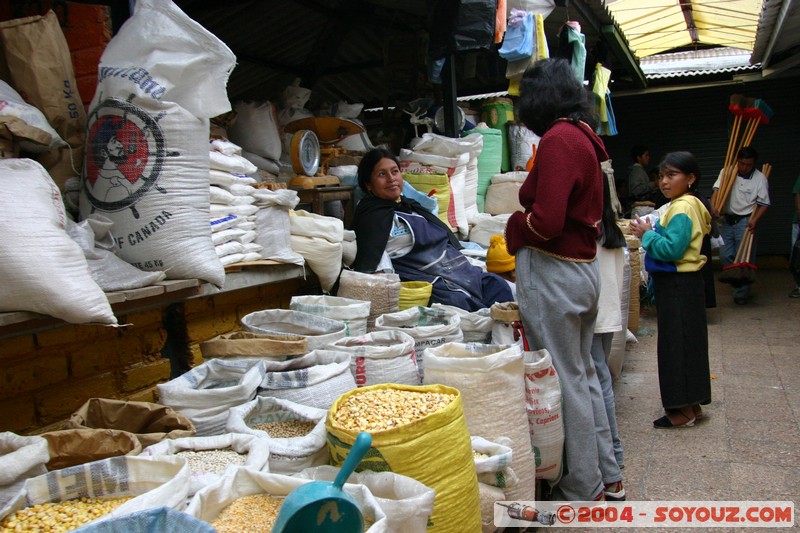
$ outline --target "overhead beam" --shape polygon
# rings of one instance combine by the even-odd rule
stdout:
[[[693,15],[693,9],[691,0],[680,0],[680,5],[692,44],[696,44],[700,41],[698,32]]]
[[[647,82],[644,74],[635,58],[619,32],[616,26],[611,24],[601,26],[601,34],[608,45],[612,50],[615,56],[622,61],[624,67],[631,77],[636,86],[643,88],[647,87]]]
[[[779,14],[775,23],[766,49],[762,58],[762,69],[766,69],[772,62],[772,52],[776,42],[782,31],[786,20],[787,14],[790,10],[792,6],[792,0],[783,0],[780,9]]]

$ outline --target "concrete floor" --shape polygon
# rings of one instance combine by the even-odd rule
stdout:
[[[743,306],[733,304],[730,285],[716,283],[717,307],[708,311],[708,329],[712,383],[712,403],[704,408],[705,417],[692,428],[669,430],[655,430],[651,422],[663,414],[658,389],[656,354],[657,331],[654,309],[642,309],[637,344],[629,344],[622,373],[615,385],[618,423],[625,451],[624,483],[629,500],[781,500],[794,501],[797,529],[800,506],[800,300],[786,297],[794,285],[788,272],[783,268],[762,269],[752,289],[752,302]],[[765,527],[752,531],[769,531]]]

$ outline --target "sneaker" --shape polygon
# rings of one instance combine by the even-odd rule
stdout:
[[[610,501],[626,501],[626,495],[625,490],[621,481],[620,481],[604,485],[604,492],[605,500]]]
[[[793,298],[800,298],[800,287],[795,287],[788,295],[788,297]]]

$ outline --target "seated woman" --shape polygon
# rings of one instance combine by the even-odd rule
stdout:
[[[495,274],[488,273],[471,263],[460,251],[462,247],[457,238],[441,220],[414,201],[401,195],[403,180],[396,156],[386,149],[370,150],[362,159],[358,169],[358,185],[367,195],[357,205],[353,223],[357,244],[357,254],[351,268],[366,273],[394,271],[402,281],[426,281],[432,284],[431,302],[452,305],[470,311],[491,306],[495,302],[513,301],[512,293],[505,281]]]

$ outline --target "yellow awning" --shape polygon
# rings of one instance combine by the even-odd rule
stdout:
[[[753,51],[759,17],[762,7],[762,0],[615,0],[605,4],[626,36],[633,53],[639,58],[678,48],[696,45],[717,45]]]

